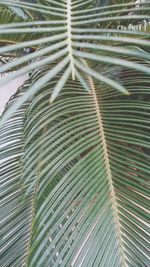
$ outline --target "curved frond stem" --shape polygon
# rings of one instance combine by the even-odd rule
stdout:
[[[97,98],[96,91],[95,87],[94,82],[91,76],[89,74],[88,79],[91,90],[90,93],[93,98],[94,103],[97,116],[97,119],[99,127],[100,140],[101,140],[103,147],[103,151],[106,169],[106,170],[108,177],[108,182],[109,182],[111,198],[113,207],[114,215],[116,226],[117,233],[120,246],[120,249],[122,257],[122,266],[127,267],[127,266],[124,254],[124,248],[122,239],[122,235],[120,226],[120,222],[118,213],[118,209],[117,205],[115,192],[113,184],[113,180],[112,177],[110,164],[109,159],[106,139],[104,129],[102,117],[99,106]],[[82,60],[85,66],[86,65],[87,67],[87,62],[84,60]]]

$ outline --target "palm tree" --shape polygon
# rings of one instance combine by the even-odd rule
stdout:
[[[22,75],[28,73],[30,77],[10,100],[1,118],[0,136],[1,162],[0,189],[0,216],[1,224],[0,267],[26,266],[33,267],[68,267],[72,266],[77,267],[125,267],[149,267],[149,235],[148,231],[149,217],[149,209],[148,202],[149,198],[150,154],[150,105],[150,82],[149,78],[150,70],[149,64],[150,58],[150,24],[149,19],[150,1],[128,1],[119,0],[105,1],[83,0],[44,0],[34,1],[0,0],[1,15],[0,20],[0,55],[3,60],[0,69],[1,73],[12,72],[11,76],[3,76],[0,81],[1,86]]]

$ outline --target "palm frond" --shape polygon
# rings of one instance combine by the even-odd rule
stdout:
[[[5,37],[11,29],[13,34],[19,34],[23,36],[23,31],[31,36],[35,33],[37,37],[0,48],[0,54],[6,54],[18,51],[25,48],[34,47],[30,54],[19,56],[14,60],[0,66],[1,73],[17,69],[10,77],[1,78],[0,85],[5,84],[12,79],[26,73],[30,73],[30,78],[9,103],[1,119],[0,140],[2,171],[0,182],[1,206],[1,245],[0,266],[5,267],[13,266],[46,267],[80,267],[128,267],[149,267],[149,213],[150,139],[149,135],[150,125],[150,100],[149,33],[143,29],[129,29],[129,23],[136,25],[137,21],[149,20],[149,1],[140,2],[137,7],[133,1],[113,1],[112,5],[100,6],[97,1],[87,0],[64,0],[56,1],[52,0],[30,1],[0,0],[0,6],[20,8],[25,12],[29,11],[34,14],[32,21],[21,21],[0,25],[0,34]],[[118,28],[119,24],[127,28]]]
[[[35,45],[36,53],[35,51],[28,56],[23,56],[15,62],[13,66],[20,68],[15,75],[15,77],[36,69],[36,67],[47,66],[52,61],[42,61],[41,55],[44,57],[48,57],[52,50],[57,59],[56,64],[61,61],[62,63],[69,58],[67,67],[71,67],[71,75],[73,80],[77,78],[75,74],[79,69],[75,63],[76,59],[80,61],[79,50],[83,50],[83,42],[89,45],[85,48],[86,52],[92,52],[95,47],[95,43],[99,45],[100,44],[109,51],[113,45],[128,46],[134,45],[142,47],[149,47],[149,33],[137,29],[134,33],[132,30],[117,29],[117,25],[124,21],[128,21],[128,23],[136,20],[149,19],[148,11],[149,9],[148,2],[140,3],[136,9],[137,10],[141,10],[141,5],[144,13],[129,15],[128,14],[134,3],[123,3],[107,6],[94,7],[92,0],[86,1],[75,2],[71,0],[63,1],[56,3],[56,1],[42,1],[39,3],[19,2],[14,0],[8,1],[0,1],[0,5],[4,5],[10,7],[21,8],[26,11],[32,11],[38,14],[40,12],[43,16],[41,21],[36,19],[31,22],[6,24],[0,26],[0,33],[3,37],[11,31],[12,34],[20,34],[21,37],[23,32],[32,36],[33,32],[39,36],[33,41],[22,41],[21,44],[16,44],[0,48],[0,53],[5,53],[18,50]],[[117,52],[108,59],[104,54],[103,59],[109,64],[118,64],[123,66],[126,64],[129,66],[133,65],[130,61],[126,63],[123,58],[117,58]],[[61,52],[58,58],[58,43],[67,49],[63,56]],[[139,69],[142,71],[146,71],[146,69],[134,62],[135,69]],[[12,65],[7,65],[2,68],[0,68],[0,72],[3,72],[6,66],[7,70],[12,68]],[[125,89],[121,88],[121,84],[115,87],[117,90],[126,91]],[[30,59],[30,68],[21,66],[28,63],[28,59]],[[41,88],[40,85],[36,90],[31,90],[31,96]],[[6,84],[8,80],[4,79],[0,81],[0,85]],[[145,54],[141,50],[138,55],[144,58]],[[132,55],[133,50],[129,46],[128,50]],[[41,85],[42,87],[45,81],[44,77]],[[34,62],[37,57],[39,58],[38,62]],[[140,40],[141,36],[147,40]],[[49,82],[52,78],[49,73]],[[74,42],[79,44],[74,47]],[[95,59],[97,55],[97,51],[95,51]],[[150,73],[149,68],[146,73]],[[89,60],[93,60],[91,56]],[[103,60],[99,60],[103,64]],[[95,10],[100,12],[95,13]],[[59,52],[62,50],[59,47]],[[48,72],[53,71],[48,69]],[[108,79],[105,80],[107,84]],[[6,115],[5,120],[8,119]],[[116,62],[114,59],[116,56]]]
[[[30,237],[30,233],[32,213],[32,203],[30,197],[24,201],[22,193],[26,190],[22,188],[22,167],[21,158],[23,154],[24,150],[24,144],[25,140],[23,134],[23,126],[24,118],[26,113],[27,103],[25,103],[21,108],[16,111],[13,115],[7,122],[0,130],[0,160],[1,164],[0,171],[1,169],[0,184],[0,196],[1,200],[0,205],[0,214],[1,229],[0,234],[1,238],[0,249],[0,266],[18,266],[23,264],[27,251],[28,244]],[[7,107],[8,108],[15,102],[17,98],[21,96],[29,86],[30,82],[29,80],[19,91],[16,96],[12,97]]]
[[[118,67],[112,70],[120,74],[120,83],[125,84],[131,96],[126,96],[101,83],[94,81],[90,75],[84,75],[83,79],[91,89],[90,93],[84,91],[79,82],[68,80],[55,102],[50,104],[49,99],[57,83],[54,79],[50,82],[35,96],[27,107],[23,125],[24,129],[24,152],[21,156],[22,172],[20,179],[22,183],[22,198],[25,203],[30,200],[31,207],[26,215],[30,220],[27,229],[30,233],[30,241],[28,245],[28,252],[24,258],[28,266],[115,266],[148,266],[148,202],[149,190],[148,183],[150,171],[149,164],[149,138],[148,134],[150,125],[149,112],[149,77],[134,70],[128,70]],[[104,72],[110,78],[113,72],[106,65]],[[8,210],[17,204],[8,202],[4,199]],[[39,80],[43,72],[35,75],[34,79]],[[60,72],[57,76],[57,81],[64,77]],[[99,69],[102,65],[96,65],[94,69]],[[31,208],[33,218],[29,216]],[[6,248],[10,241],[6,240]],[[18,246],[19,240],[14,243]],[[15,259],[10,257],[10,261]],[[8,190],[9,184],[5,189]]]

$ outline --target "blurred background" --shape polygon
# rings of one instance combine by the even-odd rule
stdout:
[[[17,90],[23,83],[27,78],[29,76],[25,75],[23,76],[18,78],[12,81],[6,85],[0,88],[0,117],[2,113],[5,108],[5,106],[9,99]],[[7,74],[5,75],[11,75],[11,73]]]

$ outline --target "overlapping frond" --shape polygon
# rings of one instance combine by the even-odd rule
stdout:
[[[26,103],[20,107],[0,130],[0,226],[0,266],[6,267],[7,266],[23,266],[26,257],[28,245],[30,238],[30,232],[32,213],[32,201],[31,196],[24,200],[23,195],[26,189],[22,187],[23,180],[22,179],[22,163],[21,158],[24,152],[24,144],[25,140],[23,134],[23,125],[25,117],[28,104]],[[8,108],[15,102],[17,98],[21,96],[30,85],[30,79],[19,91],[16,96],[12,97],[7,107]]]
[[[11,209],[20,214],[30,220],[25,231],[21,232],[26,240],[23,242],[18,232],[18,240],[15,240],[14,251],[19,244],[22,252],[24,243],[28,241],[28,246],[24,259],[28,266],[77,266],[106,266],[110,267],[135,266],[143,266],[148,267],[148,238],[149,188],[148,184],[150,172],[149,161],[150,157],[149,132],[150,125],[149,104],[150,95],[149,90],[149,77],[134,70],[127,70],[119,67],[110,69],[105,64],[103,71],[108,77],[117,76],[130,92],[130,96],[126,96],[116,91],[110,86],[105,86],[99,82],[95,82],[90,75],[85,75],[83,79],[92,91],[85,91],[78,81],[72,81],[71,77],[64,85],[64,89],[54,103],[49,102],[50,97],[57,83],[54,79],[45,86],[32,100],[26,109],[26,114],[23,125],[24,129],[23,133],[24,139],[23,153],[21,157],[21,167],[22,175],[18,178],[21,183],[21,194],[24,205],[18,207],[15,202],[9,202],[3,197],[4,204],[7,208],[7,212]],[[9,175],[15,180],[16,170],[12,173],[8,171],[5,188],[9,191]],[[19,224],[13,216],[8,226],[9,232],[13,223]],[[33,79],[38,80],[44,72],[35,75]],[[25,234],[30,230],[30,242]],[[6,240],[6,249],[12,238]],[[95,65],[95,70],[100,69],[101,65]],[[28,211],[24,206],[29,200]],[[62,77],[60,72],[57,76],[57,81]],[[16,149],[16,144],[12,143],[12,149]],[[9,262],[13,263],[14,258],[10,257]],[[14,266],[21,266],[16,261]],[[5,135],[8,130],[4,128]],[[8,266],[7,260],[4,266]],[[5,258],[1,257],[3,263]],[[17,190],[13,188],[13,193]],[[7,198],[11,199],[12,195]]]

